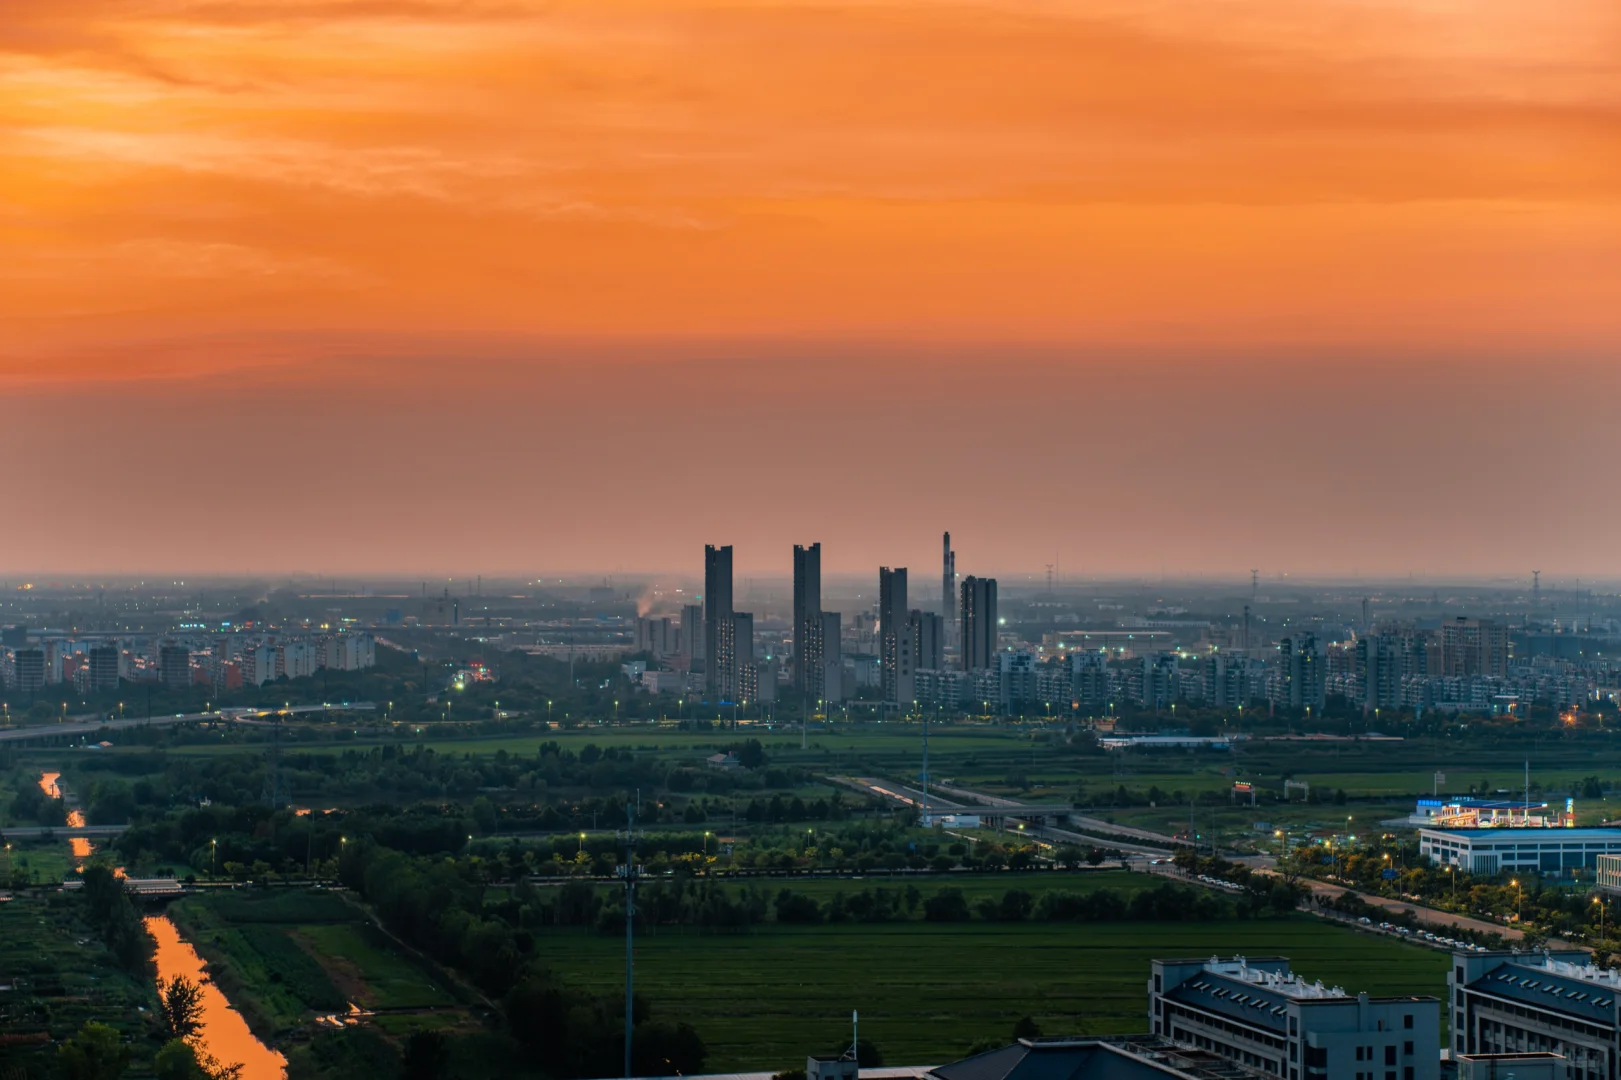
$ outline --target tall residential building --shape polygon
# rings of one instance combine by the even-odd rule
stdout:
[[[276,648],[267,644],[248,645],[240,653],[239,676],[245,686],[258,687],[275,680],[279,675],[278,652]]]
[[[45,657],[44,650],[40,648],[19,648],[13,652],[13,663],[12,686],[16,691],[26,694],[35,694],[41,692],[45,685]]]
[[[916,670],[940,670],[944,668],[945,632],[945,618],[938,613],[913,610],[910,617]]]
[[[994,666],[997,649],[997,584],[995,579],[970,577],[963,579],[960,593],[961,653],[964,670],[988,669]]]
[[[879,612],[881,683],[884,701],[902,707],[910,707],[915,698],[915,671],[910,614],[907,597],[907,568],[880,567]]]
[[[826,705],[843,701],[845,696],[840,612],[823,611],[820,615],[819,647],[822,667],[817,698]]]
[[[943,550],[941,615],[949,632],[955,624],[957,616],[956,605],[955,554],[951,547],[950,532],[943,532]]]
[[[723,700],[746,702],[760,700],[761,696],[758,681],[759,670],[755,662],[753,644],[753,617],[751,613],[733,612],[730,619],[732,631],[730,638],[733,663],[728,682],[728,692],[723,695]]]
[[[1453,677],[1485,676],[1502,678],[1508,675],[1508,632],[1505,624],[1494,620],[1458,618],[1443,624],[1441,631],[1441,675]]]
[[[278,667],[281,674],[290,679],[311,677],[325,664],[325,650],[317,650],[313,643],[306,640],[287,641],[279,647]]]
[[[1320,644],[1315,634],[1308,631],[1301,631],[1280,640],[1277,676],[1273,683],[1272,703],[1276,705],[1292,708],[1307,708],[1322,709],[1326,699],[1325,661]]]
[[[332,670],[354,671],[369,668],[375,665],[375,639],[368,633],[345,633],[327,639],[324,645],[324,666]]]
[[[190,659],[190,650],[183,646],[173,645],[165,645],[160,648],[159,661],[160,680],[164,686],[172,688],[184,688],[191,684]]]
[[[705,545],[704,607],[705,692],[713,700],[734,700],[736,688],[735,628],[733,622],[733,551],[731,546]]]
[[[89,671],[89,688],[91,692],[99,692],[117,689],[119,681],[119,650],[114,646],[94,646],[88,651]]]
[[[793,684],[795,690],[802,698],[814,695],[821,671],[821,557],[820,542],[807,547],[795,545],[793,549],[793,620],[792,631],[794,647]]]
[[[703,631],[704,621],[704,610],[702,604],[683,605],[680,622],[680,649],[691,661],[700,662],[704,659],[705,636]]]

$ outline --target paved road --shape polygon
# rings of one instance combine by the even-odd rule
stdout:
[[[1302,878],[1300,882],[1309,887],[1314,897],[1334,898],[1348,892],[1354,893],[1370,905],[1393,912],[1411,911],[1415,920],[1425,927],[1431,928],[1448,926],[1484,933],[1500,935],[1509,940],[1517,940],[1524,937],[1523,931],[1503,924],[1430,908],[1415,902],[1397,898],[1389,898],[1329,883]],[[1270,856],[1257,856],[1238,860],[1246,863],[1260,873],[1275,875],[1275,860]]]
[[[1176,846],[1177,842],[1173,837],[1150,831],[1111,823],[1104,820],[1071,812],[1069,816],[1072,823],[1092,831],[1127,837],[1168,848]],[[1025,805],[1018,801],[989,795],[968,789],[939,784],[933,789],[961,797],[980,800],[991,805],[1013,808]]]
[[[269,709],[247,708],[158,716],[150,718],[101,719],[87,720],[76,718],[66,723],[38,725],[0,729],[0,742],[25,741],[42,738],[75,738],[107,731],[116,731],[139,727],[162,726],[203,721],[218,721],[252,723],[264,717],[282,714],[302,714],[327,712],[336,709],[351,711],[376,709],[372,702],[296,706],[286,709]]]
[[[1028,831],[1056,842],[1098,847],[1112,847],[1125,853],[1150,858],[1168,858],[1171,853],[1168,847],[1147,846],[1107,834],[1111,832],[1141,833],[1141,830],[1118,830],[1101,822],[1105,835],[1089,835],[1053,826],[1038,827]],[[911,805],[922,805],[924,795],[920,790],[899,784],[891,784],[871,778],[855,778],[841,782],[865,793],[875,794]],[[986,799],[994,808],[1007,811],[1029,808],[1029,816],[1051,818],[1059,816],[1081,825],[1090,820],[1070,813],[1067,808],[1039,807],[989,796],[978,796]],[[930,812],[949,812],[972,816],[982,807],[962,803],[936,794],[939,789],[931,787],[927,801]],[[961,796],[978,794],[964,789],[946,788],[948,792]]]
[[[107,825],[71,827],[64,825],[49,827],[32,826],[0,828],[0,835],[7,840],[38,839],[49,837],[55,839],[80,838],[92,839],[117,836],[127,829],[128,825]]]
[[[1522,931],[1502,924],[1436,910],[1405,900],[1387,898],[1326,883],[1311,881],[1309,885],[1314,896],[1335,897],[1352,891],[1370,905],[1394,912],[1411,911],[1416,921],[1426,928],[1448,926],[1483,933],[1500,935],[1509,940],[1517,940],[1525,937]]]

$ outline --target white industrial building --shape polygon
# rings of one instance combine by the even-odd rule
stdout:
[[[1561,875],[1580,869],[1597,870],[1599,856],[1606,854],[1621,854],[1621,828],[1560,828],[1515,827],[1509,828],[1453,829],[1419,829],[1420,854],[1436,865],[1457,867],[1472,874],[1491,875],[1502,873]]]

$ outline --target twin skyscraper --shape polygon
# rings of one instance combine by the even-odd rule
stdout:
[[[947,532],[943,539],[941,611],[931,612],[909,607],[907,568],[880,567],[877,636],[882,697],[887,704],[909,709],[915,701],[917,672],[944,670],[951,653],[965,672],[989,668],[997,662],[997,588],[995,579],[968,577],[957,583],[954,552]],[[802,703],[828,705],[846,699],[841,613],[822,609],[821,544],[793,547],[793,584],[791,685],[794,694]],[[711,701],[745,701],[758,698],[753,645],[753,616],[733,609],[732,547],[706,546],[703,615],[705,687]]]

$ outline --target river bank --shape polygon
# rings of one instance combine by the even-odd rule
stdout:
[[[242,1064],[240,1080],[286,1080],[286,1059],[282,1054],[266,1046],[252,1030],[244,1014],[233,1008],[226,991],[210,973],[198,951],[167,915],[153,915],[144,920],[145,927],[155,946],[154,956],[159,982],[166,982],[180,976],[198,984],[202,992],[202,1028],[194,1041],[200,1050],[227,1065]]]

